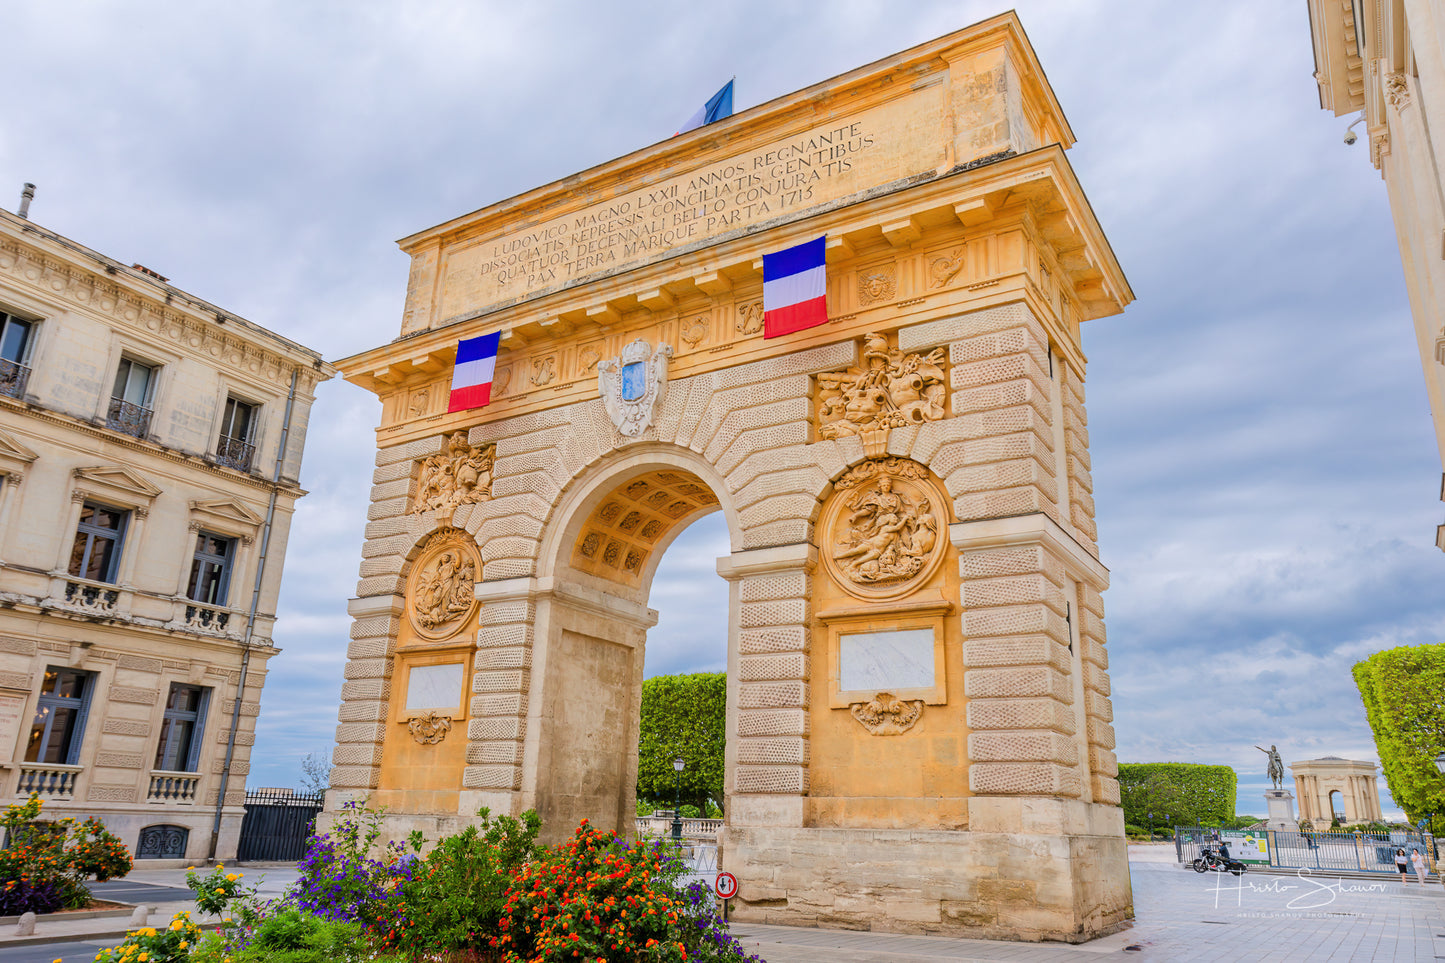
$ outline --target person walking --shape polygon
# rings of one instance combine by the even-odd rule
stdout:
[[[1408,884],[1408,878],[1411,867],[1410,862],[1403,849],[1399,847],[1395,855],[1395,863],[1401,878],[1402,886]]]
[[[1426,872],[1428,868],[1425,860],[1418,848],[1414,848],[1410,857],[1410,861],[1415,871],[1418,881],[1423,887],[1427,882]]]

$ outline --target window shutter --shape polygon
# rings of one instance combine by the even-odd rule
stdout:
[[[199,767],[201,748],[204,741],[206,717],[212,689],[203,687],[200,692],[195,723],[192,730],[192,734],[184,771],[197,772]]]
[[[78,765],[82,745],[84,741],[86,726],[94,689],[98,678],[95,673],[85,673],[80,707],[77,715],[76,730],[68,748],[66,764],[71,765]]]

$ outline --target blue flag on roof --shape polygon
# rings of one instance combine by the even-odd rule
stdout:
[[[731,116],[733,112],[733,94],[734,80],[730,79],[722,88],[707,101],[705,105],[689,118],[674,136]]]

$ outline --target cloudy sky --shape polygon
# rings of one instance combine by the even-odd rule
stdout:
[[[1262,812],[1264,757],[1251,746],[1278,743],[1286,762],[1329,754],[1373,760],[1373,745],[1348,668],[1381,647],[1445,640],[1445,556],[1433,547],[1440,473],[1384,188],[1362,143],[1343,146],[1345,123],[1318,109],[1305,3],[1017,2],[1017,9],[1080,142],[1069,155],[1139,299],[1122,316],[1088,323],[1084,333],[1101,549],[1114,578],[1106,600],[1120,759],[1202,761],[1231,764],[1241,773],[1241,811]],[[182,288],[339,359],[397,335],[408,266],[394,239],[665,138],[731,75],[741,110],[1000,12],[1002,2],[878,0],[570,3],[428,2],[77,2],[10,4],[4,16],[9,97],[0,116],[0,206],[14,210],[22,181],[38,183],[33,220],[114,257],[146,264]],[[379,409],[371,395],[339,381],[320,389],[286,571],[277,640],[286,652],[271,664],[250,785],[295,785],[306,752],[330,753]],[[722,668],[725,585],[713,572],[727,539],[717,514],[694,525],[667,553],[651,599],[663,618],[649,640],[648,673]]]

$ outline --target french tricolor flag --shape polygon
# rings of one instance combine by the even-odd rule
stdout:
[[[501,333],[499,331],[479,337],[459,340],[449,399],[448,412],[455,412],[489,405]]]
[[[826,288],[826,237],[819,238],[763,257],[764,291],[764,338],[772,338],[820,325],[827,321]]]

